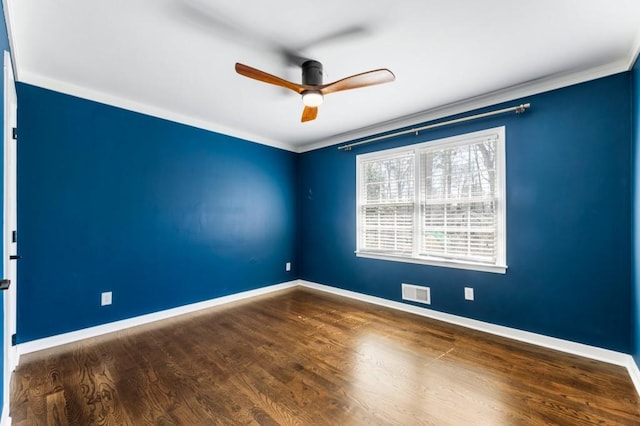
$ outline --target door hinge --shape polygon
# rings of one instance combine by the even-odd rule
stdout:
[[[16,334],[14,334],[16,333],[12,334],[11,338],[11,342],[12,346],[15,346],[17,344],[16,341]]]
[[[12,139],[17,140],[17,128],[15,127],[13,128],[12,129]]]
[[[17,230],[13,230],[12,233],[12,243],[16,243],[17,241]]]

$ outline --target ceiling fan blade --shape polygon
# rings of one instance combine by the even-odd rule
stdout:
[[[318,107],[313,107],[305,106],[305,107],[302,114],[301,122],[305,122],[315,120],[317,116],[318,111]]]
[[[292,90],[300,94],[305,90],[310,89],[304,85],[297,84],[283,79],[265,72],[240,63],[235,63],[235,69],[237,73],[246,77]]]
[[[390,82],[395,80],[395,76],[389,69],[378,69],[376,70],[370,71],[358,74],[324,85],[320,89],[321,93],[324,95],[336,92],[369,86]]]

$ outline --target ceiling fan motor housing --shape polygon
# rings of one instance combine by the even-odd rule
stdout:
[[[315,86],[323,84],[323,68],[321,63],[317,61],[311,60],[307,60],[302,65],[302,84]]]

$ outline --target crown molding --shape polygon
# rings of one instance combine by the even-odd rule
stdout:
[[[375,125],[331,137],[322,141],[299,147],[296,152],[302,153],[377,135],[402,128],[416,126],[432,121],[515,100],[562,88],[616,74],[630,70],[627,58],[604,65],[588,69],[553,75],[502,89],[486,94],[406,116]]]
[[[627,65],[627,71],[631,71],[636,63],[640,54],[640,29],[639,29],[635,39],[630,50],[628,57],[629,59]]]
[[[209,121],[197,119],[189,116],[122,97],[91,89],[37,74],[23,69],[19,74],[20,76],[19,82],[36,86],[64,94],[69,95],[150,116],[236,138],[293,152],[297,152],[296,147],[277,141],[264,138],[249,132],[245,132],[234,129]]]
[[[257,143],[296,153],[303,153],[372,136],[406,127],[410,127],[506,102],[523,98],[628,71],[632,68],[640,52],[640,33],[627,58],[598,67],[553,75],[538,79],[446,105],[340,134],[315,142],[298,146],[264,138],[252,133],[238,130],[209,121],[197,119],[183,114],[120,97],[44,76],[28,71],[18,69],[16,53],[12,50],[15,66],[16,81],[32,85],[135,112]]]

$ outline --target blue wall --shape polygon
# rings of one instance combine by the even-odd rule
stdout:
[[[633,315],[632,319],[633,325],[633,354],[636,364],[640,365],[640,61],[636,61],[635,65],[631,72],[632,125],[633,155],[633,247],[633,262],[632,266],[633,276]]]
[[[533,107],[523,115],[504,115],[431,131],[417,137],[411,135],[354,149],[350,152],[337,151],[336,146],[301,154],[300,161],[301,278],[315,282],[397,301],[401,301],[401,282],[431,286],[432,309],[542,334],[625,352],[631,350],[631,275],[631,176],[630,157],[631,153],[629,72],[495,106],[490,109],[531,101]],[[353,255],[356,245],[355,166],[357,154],[465,133],[506,124],[507,146],[507,261],[509,268],[505,275],[360,258]],[[475,302],[464,301],[463,292],[465,286],[475,287]]]
[[[345,152],[330,147],[298,155],[19,83],[18,88],[20,137],[18,189],[20,247],[18,309],[18,342],[23,342],[298,278],[399,301],[402,281],[432,287],[432,309],[624,352],[633,351],[631,261],[631,98],[629,92],[632,76],[637,80],[637,70],[508,103],[531,102],[533,107],[525,114],[494,117],[429,132],[418,137],[411,135]],[[504,275],[357,258],[355,254],[355,154],[503,125],[507,126],[507,200],[508,272]],[[99,307],[101,291],[114,291],[113,306]],[[463,298],[463,286],[474,286],[477,300],[467,303]],[[295,270],[286,274],[283,263],[292,260]]]
[[[296,154],[100,104],[28,85],[18,84],[18,122],[20,130],[18,153],[18,218],[20,251],[17,332],[18,343],[295,279],[297,271],[285,272],[285,262],[290,261],[296,266]],[[113,291],[113,305],[100,307],[100,292]]]

